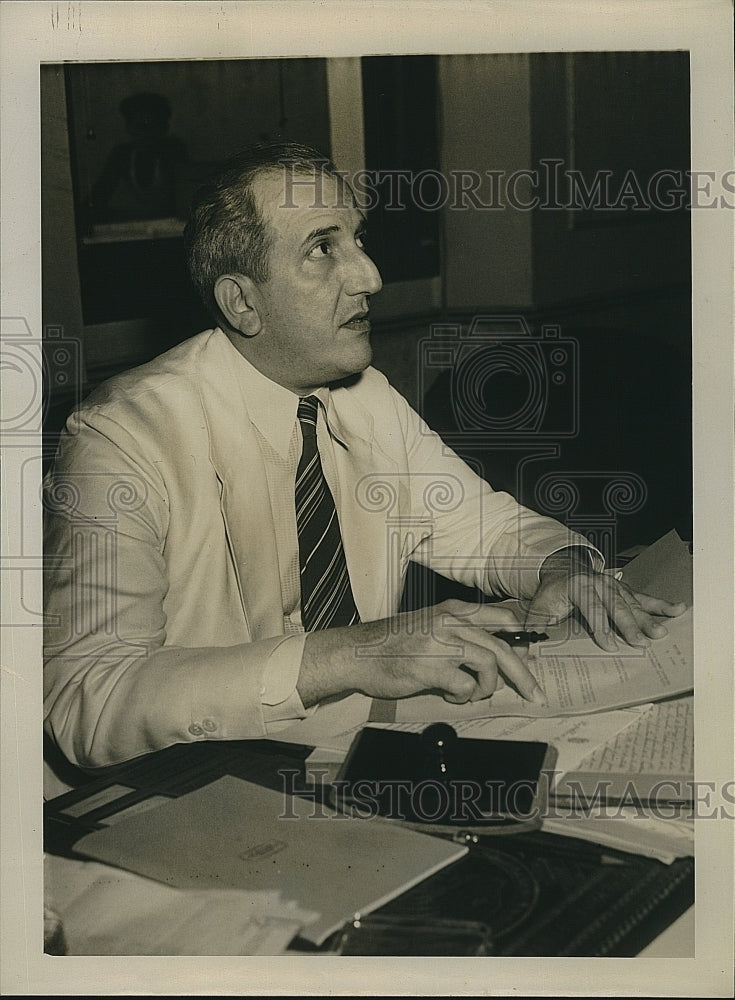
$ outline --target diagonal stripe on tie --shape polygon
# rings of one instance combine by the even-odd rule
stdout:
[[[334,501],[324,476],[317,447],[316,426],[319,401],[314,395],[300,399],[298,410],[303,439],[303,449],[296,476],[295,489],[296,516],[299,546],[302,618],[305,630],[310,631],[359,623],[359,618],[351,588]]]

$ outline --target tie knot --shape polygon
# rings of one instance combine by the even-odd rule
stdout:
[[[302,427],[302,431],[309,431],[314,434],[316,430],[317,415],[319,402],[318,397],[311,395],[300,399],[298,406],[297,415]]]

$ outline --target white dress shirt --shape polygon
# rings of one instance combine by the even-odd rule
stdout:
[[[270,654],[264,675],[264,683],[261,694],[264,718],[268,727],[276,729],[310,713],[305,710],[296,689],[305,639],[301,615],[301,595],[298,539],[295,508],[295,481],[303,443],[297,412],[300,397],[262,374],[243,355],[237,354],[236,372],[256,434],[265,469],[274,523],[283,608],[285,640]],[[348,447],[329,427],[326,416],[330,389],[324,387],[313,393],[321,400],[317,418],[317,440],[323,471],[338,510],[340,503],[340,491],[335,469],[333,447]]]

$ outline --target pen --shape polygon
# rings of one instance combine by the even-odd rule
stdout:
[[[545,641],[549,639],[548,633],[542,632],[519,630],[516,631],[508,630],[493,631],[493,635],[501,639],[511,646],[526,645],[537,642]]]

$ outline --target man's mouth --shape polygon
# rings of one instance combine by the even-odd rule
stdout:
[[[366,310],[362,312],[357,313],[346,322],[342,324],[343,327],[356,332],[366,332],[370,330],[370,325],[369,314]]]

